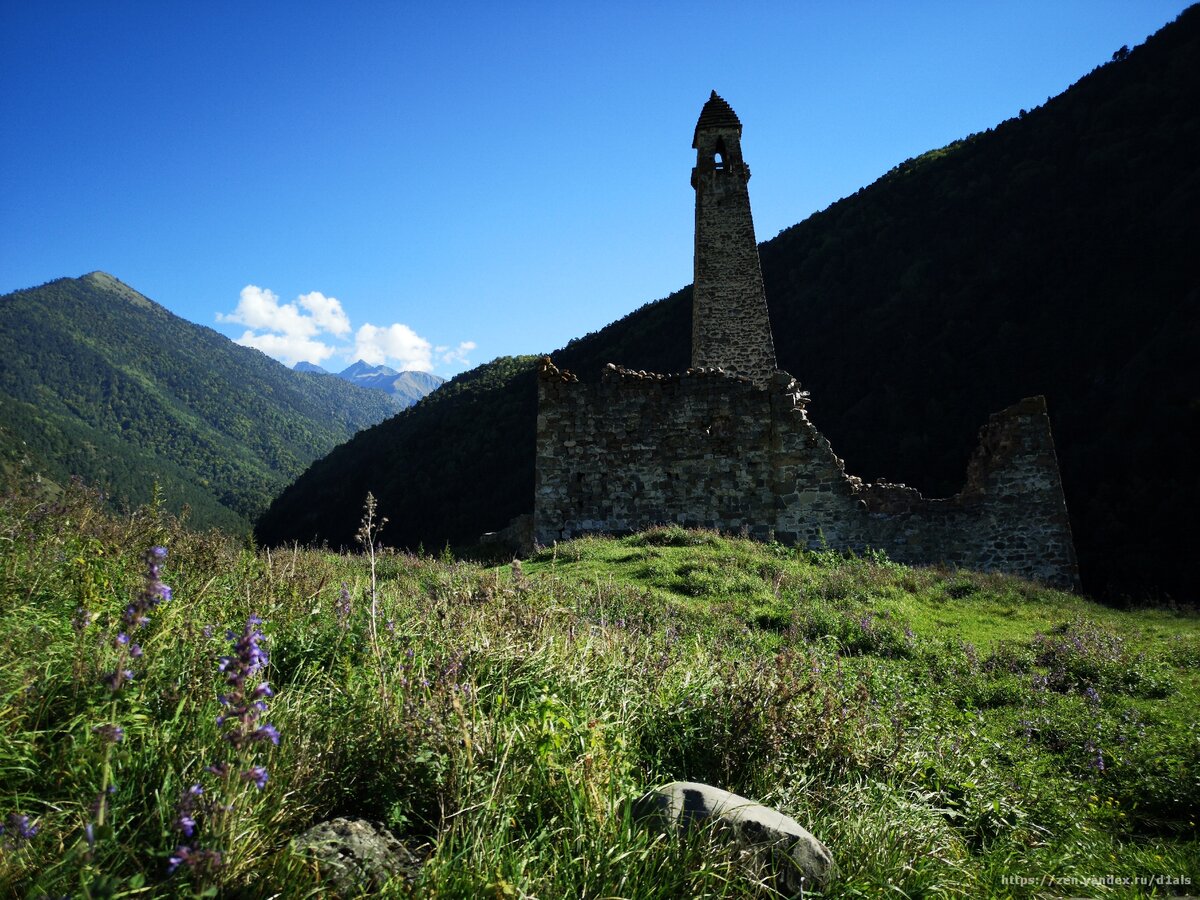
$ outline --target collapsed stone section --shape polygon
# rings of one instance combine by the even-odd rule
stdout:
[[[708,528],[809,547],[861,551],[874,547],[903,563],[948,565],[1022,575],[1062,587],[1077,588],[1078,576],[1044,398],[1031,398],[992,416],[971,459],[964,490],[949,499],[927,499],[905,485],[869,484],[850,474],[805,412],[808,396],[786,372],[776,373],[766,388],[757,387],[749,377],[706,366],[677,374],[635,372],[609,365],[600,383],[580,383],[545,359],[540,370],[535,472],[534,539],[544,545],[590,533],[629,533],[658,523]]]

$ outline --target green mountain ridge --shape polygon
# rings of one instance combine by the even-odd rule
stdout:
[[[0,458],[9,474],[29,469],[57,482],[76,475],[103,488],[118,501],[136,504],[148,501],[156,485],[169,510],[190,506],[194,524],[244,531],[279,489],[313,460],[360,429],[392,415],[399,406],[391,397],[340,381],[293,372],[257,351],[239,346],[213,330],[183,320],[107,273],[95,272],[76,279],[66,278],[0,297]]]
[[[1098,68],[1057,98],[998,126],[901,164],[879,180],[759,245],[779,364],[813,392],[812,417],[856,475],[912,483],[928,496],[948,495],[959,488],[977,432],[990,414],[1031,393],[1047,395],[1085,587],[1095,595],[1198,597],[1200,580],[1190,565],[1190,511],[1200,503],[1200,481],[1191,462],[1200,432],[1200,391],[1193,349],[1200,340],[1200,289],[1194,276],[1200,226],[1200,8],[1191,7],[1132,52]],[[364,432],[315,464],[279,496],[255,527],[263,542],[324,540],[349,545],[368,489],[391,520],[385,539],[399,546],[469,543],[532,507],[535,396],[532,358],[497,360],[454,379],[419,407]],[[554,361],[591,381],[607,361],[666,373],[687,368],[690,349],[690,288],[685,288],[555,352]]]

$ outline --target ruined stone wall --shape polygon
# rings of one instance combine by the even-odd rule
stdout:
[[[658,523],[741,530],[767,538],[773,521],[769,395],[743,379],[708,376],[639,376],[615,373],[599,385],[540,380],[535,487],[535,537],[543,544],[589,532],[623,533]]]
[[[963,492],[946,500],[929,500],[903,485],[867,484],[845,473],[843,463],[806,415],[806,397],[787,373],[778,373],[765,390],[748,379],[710,370],[678,375],[647,375],[611,368],[601,383],[583,384],[556,373],[539,379],[539,414],[537,423],[534,537],[542,545],[588,533],[626,533],[652,525],[673,523],[833,549],[882,549],[895,560],[915,564],[940,563],[1023,575],[1064,587],[1077,587],[1077,572],[1044,402],[1036,397],[995,415],[982,432]]]
[[[965,487],[955,496],[945,500],[928,500],[909,487],[889,485],[867,485],[861,493],[871,524],[867,540],[900,562],[924,562],[934,554],[939,561],[983,571],[1016,572],[1052,585],[1079,588],[1077,563],[1045,401],[1041,396],[1026,399],[992,416],[980,432],[980,440],[969,463]]]

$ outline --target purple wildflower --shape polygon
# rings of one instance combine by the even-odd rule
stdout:
[[[339,625],[343,628],[349,628],[349,620],[352,610],[352,604],[350,592],[345,582],[343,582],[335,605],[335,611]]]
[[[217,719],[217,724],[226,730],[224,736],[236,751],[242,751],[253,743],[268,741],[277,746],[280,740],[278,729],[272,724],[259,721],[267,709],[266,699],[274,695],[268,682],[259,679],[259,674],[268,662],[268,654],[261,644],[265,637],[258,627],[263,621],[256,615],[251,615],[241,635],[228,632],[233,645],[233,653],[220,659],[220,671],[224,673],[228,692],[218,696],[218,701],[227,709]],[[265,787],[268,777],[267,768],[255,764],[242,772],[240,777],[254,783],[260,790]],[[233,770],[227,762],[209,767],[209,771],[226,781],[231,777]]]
[[[1089,705],[1094,706],[1098,706],[1100,703],[1100,696],[1094,687],[1088,686],[1084,692],[1085,698]]]
[[[119,743],[123,740],[124,734],[123,728],[114,724],[105,724],[107,725],[95,726],[92,731],[97,734],[104,740],[110,743]]]
[[[143,556],[146,565],[145,582],[142,591],[125,610],[125,623],[129,632],[148,623],[148,613],[161,603],[170,601],[172,595],[171,588],[161,581],[161,566],[167,555],[167,550],[163,547],[153,547]]]
[[[181,845],[176,850],[168,859],[168,874],[174,873],[181,865],[193,871],[201,873],[208,873],[220,867],[222,862],[221,855],[218,851],[202,849],[195,849]]]
[[[228,710],[217,718],[217,724],[223,727],[232,725],[224,736],[237,750],[250,741],[269,739],[278,744],[278,733],[273,726],[258,723],[259,716],[267,710],[264,698],[272,696],[269,684],[263,681],[248,689],[248,682],[256,681],[255,677],[269,662],[267,651],[259,644],[265,637],[257,627],[263,622],[257,615],[251,615],[241,635],[229,631],[228,635],[233,645],[233,654],[220,658],[219,667],[230,690],[217,698]]]
[[[175,824],[175,828],[189,838],[193,836],[197,824],[194,816],[198,800],[203,793],[203,787],[199,784],[193,784],[180,800],[177,810],[178,815]]]
[[[12,812],[8,817],[5,823],[0,824],[0,834],[4,839],[4,844],[9,847],[16,847],[30,840],[37,834],[39,829],[36,824],[31,824],[27,815]]]
[[[1103,773],[1106,767],[1102,749],[1092,741],[1088,741],[1085,746],[1085,750],[1090,754],[1095,754],[1090,761],[1090,765],[1099,772]]]
[[[95,619],[96,615],[90,612],[85,608],[81,606],[77,608],[76,614],[72,621],[72,627],[77,634],[82,634]]]
[[[250,739],[257,741],[269,740],[273,745],[278,746],[280,740],[280,736],[278,731],[274,725],[267,723],[258,728],[250,735]]]
[[[113,638],[113,646],[118,656],[118,663],[114,670],[104,675],[102,679],[110,690],[117,691],[127,682],[133,679],[134,673],[125,665],[129,660],[140,658],[143,654],[142,647],[132,641],[132,634],[150,623],[149,612],[160,603],[171,600],[171,589],[161,581],[161,565],[167,554],[165,547],[152,547],[144,556],[146,570],[143,588],[134,600],[128,604],[122,616],[122,628]]]

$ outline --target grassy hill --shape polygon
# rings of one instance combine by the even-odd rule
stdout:
[[[1200,237],[1200,70],[1200,8],[1193,7],[1127,56],[1100,67],[1046,105],[899,166],[869,186],[760,245],[778,360],[813,392],[812,417],[854,473],[913,484],[929,495],[947,495],[960,487],[978,429],[991,413],[1033,393],[1047,395],[1086,590],[1112,598],[1170,595],[1186,602],[1200,596],[1200,577],[1191,563],[1191,510],[1200,505],[1200,479],[1191,460],[1200,441],[1200,380],[1192,353],[1200,337],[1200,305],[1194,259]],[[352,542],[358,501],[371,489],[393,521],[386,538],[402,547],[468,542],[532,507],[535,400],[531,362],[509,359],[479,368],[440,390],[442,403],[423,405],[342,446],[283,492],[256,526],[261,540]],[[684,289],[554,353],[555,362],[593,380],[607,361],[657,371],[678,371],[689,364],[690,289]],[[769,173],[758,173],[758,190],[768,190]]]
[[[657,529],[619,540],[576,540],[503,568],[385,552],[371,558],[301,550],[257,553],[218,533],[198,534],[149,509],[114,520],[86,493],[71,487],[54,507],[20,492],[0,499],[0,534],[21,536],[2,545],[0,575],[0,771],[3,781],[0,892],[17,896],[183,896],[210,886],[231,897],[304,896],[320,889],[315,872],[289,851],[289,840],[316,822],[341,814],[383,821],[419,858],[412,894],[443,897],[769,897],[758,872],[705,838],[657,838],[624,817],[625,803],[653,785],[683,778],[711,783],[777,806],[828,844],[841,873],[816,897],[1145,897],[1148,878],[1166,877],[1165,896],[1200,883],[1200,618],[1163,611],[1118,611],[1012,578],[900,566],[674,529]],[[156,578],[174,589],[125,644],[129,602],[162,593],[145,579],[142,554],[153,545],[167,548]],[[269,665],[231,686],[233,644],[255,614]],[[275,727],[280,741],[232,740],[246,720]],[[238,713],[238,695],[265,681],[264,711]],[[167,872],[182,845],[194,861]],[[221,866],[204,866],[203,850],[221,853]],[[131,673],[114,692],[112,672]]]
[[[335,379],[291,371],[257,351],[239,346],[215,331],[184,321],[108,274],[96,272],[78,279],[63,279],[0,297],[0,458],[9,474],[31,469],[60,484],[75,475],[102,486],[115,500],[136,504],[147,501],[156,483],[166,507],[177,511],[188,504],[195,522],[244,532],[278,490],[312,461],[363,427],[382,420],[399,408],[394,398]]]

